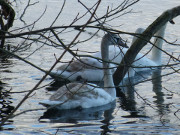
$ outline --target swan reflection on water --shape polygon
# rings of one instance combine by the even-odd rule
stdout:
[[[43,116],[40,117],[40,122],[43,122],[43,119],[48,119],[51,121],[49,122],[58,123],[56,122],[65,123],[76,123],[81,120],[85,121],[86,120],[100,120],[104,119],[109,120],[113,119],[112,113],[115,108],[116,104],[116,102],[115,101],[106,105],[97,107],[90,108],[84,109],[78,108],[74,109],[60,110],[55,108],[49,109],[45,112],[44,112]],[[103,115],[104,113],[104,117]]]
[[[164,94],[162,91],[162,84],[161,78],[162,80],[161,73],[162,68],[158,68],[150,70],[147,72],[140,72],[134,77],[129,79],[123,80],[124,81],[120,84],[125,86],[127,87],[121,87],[121,89],[123,92],[125,96],[125,98],[122,98],[121,96],[121,108],[124,110],[129,112],[130,114],[122,117],[128,118],[132,118],[141,117],[148,118],[148,117],[145,110],[145,106],[142,106],[139,108],[136,107],[137,102],[135,99],[135,94],[137,94],[137,96],[141,96],[141,94],[135,89],[134,84],[136,84],[140,83],[145,80],[149,78],[150,79],[152,79],[152,84],[153,88],[152,91],[153,91],[155,95],[153,98],[154,100],[152,104],[154,103],[157,108],[157,110],[159,113],[159,115],[161,115],[167,111],[164,107]],[[145,103],[146,105],[146,101],[144,101]],[[151,76],[151,78],[148,77]],[[151,91],[151,90],[149,91],[150,93]],[[139,97],[142,98],[144,97]],[[148,90],[146,91],[148,92]],[[118,97],[118,94],[117,95]]]

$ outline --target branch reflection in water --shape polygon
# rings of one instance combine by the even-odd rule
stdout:
[[[137,83],[138,80],[138,83],[140,79],[142,79],[142,77],[140,78],[139,76],[134,78],[130,78],[128,79],[123,81],[122,84],[122,85],[126,85],[126,87],[121,87],[121,88],[125,95],[125,98],[120,97],[121,102],[119,103],[121,103],[120,107],[125,111],[129,112],[129,115],[124,115],[121,117],[126,118],[133,118],[144,117],[148,117],[144,114],[146,113],[141,109],[143,108],[139,109],[136,106],[135,96],[135,92],[137,93],[133,84]]]
[[[4,83],[1,79],[0,81],[0,121],[7,116],[8,116],[9,112],[10,114],[11,112],[14,108],[13,104],[12,106],[11,96],[9,92],[11,89],[9,86],[7,89],[8,84]],[[8,68],[13,64],[11,60],[4,59],[0,59],[0,69],[1,75],[0,73],[0,78],[3,77],[1,78],[5,77],[3,76],[4,74],[2,73],[11,74],[11,72]],[[10,80],[13,78],[10,75],[8,76],[6,76],[6,80]],[[11,123],[13,123],[13,120],[8,120],[8,124]],[[10,130],[14,128],[8,127],[9,131]],[[1,54],[2,56],[2,53]]]

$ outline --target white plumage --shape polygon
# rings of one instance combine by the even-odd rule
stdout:
[[[88,81],[102,81],[103,76],[103,72],[102,68],[103,68],[102,62],[96,59],[89,57],[87,58],[83,58],[80,60],[76,60],[69,64],[65,64],[61,66],[57,69],[57,72],[53,72],[53,73],[71,81],[76,81],[82,79]],[[144,54],[140,53],[136,56],[134,63],[132,65],[135,67],[145,67],[143,68],[130,68],[124,78],[131,77],[135,76],[135,72],[150,70],[152,68],[144,68],[147,67],[152,67],[161,65],[161,51],[159,48],[161,49],[162,47],[163,40],[157,37],[163,37],[166,26],[165,24],[156,34],[155,42],[155,46],[159,47],[157,48],[153,46],[152,53],[152,59],[147,58]],[[119,64],[126,53],[128,49],[128,48],[113,46],[111,45],[109,48],[109,57],[110,61]],[[115,72],[116,68],[119,65],[110,64],[111,69],[113,74]],[[136,29],[136,33],[141,33],[145,30],[141,28]],[[101,59],[101,52],[97,53],[93,56]],[[133,38],[132,45],[137,38],[137,37],[134,36]],[[106,41],[110,43],[108,44],[115,44],[110,40],[111,41]],[[118,36],[113,36],[114,40]]]
[[[52,73],[56,75],[58,75],[62,78],[72,81],[76,81],[80,79],[82,79],[88,81],[102,81],[103,79],[103,66],[102,61],[100,61],[98,60],[103,58],[101,56],[101,50],[93,55],[93,57],[81,58],[80,60],[76,60],[66,64],[64,64],[57,68],[57,71],[53,71]],[[121,53],[122,55],[121,49],[123,48],[126,50],[127,45],[122,42],[122,39],[115,34],[111,34],[112,39],[106,39],[106,40],[109,45],[109,60],[118,64],[120,61],[120,59],[118,58]],[[118,65],[112,64],[110,64],[110,65],[112,72],[113,73],[114,73]],[[127,73],[126,77],[129,77],[134,76],[134,71],[131,70],[132,72]],[[117,44],[121,46],[113,46]],[[97,57],[98,59],[96,59]],[[94,57],[96,58],[93,58]]]
[[[84,108],[88,108],[100,106],[108,104],[112,102],[116,99],[116,90],[115,90],[113,81],[112,77],[112,73],[110,69],[109,68],[109,62],[105,62],[105,61],[109,61],[109,45],[110,45],[108,41],[113,40],[113,37],[112,39],[111,34],[106,34],[103,38],[101,44],[101,49],[103,62],[104,78],[104,88],[97,88],[98,86],[94,84],[74,83],[70,83],[58,89],[49,99],[50,100],[41,101],[40,104],[51,107],[54,106],[59,109],[67,109]]]

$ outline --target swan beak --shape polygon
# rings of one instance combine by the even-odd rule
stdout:
[[[172,20],[168,21],[172,24],[174,24],[176,23]]]
[[[117,45],[127,48],[129,48],[126,43],[126,41],[125,43],[121,37],[120,36],[117,42]]]

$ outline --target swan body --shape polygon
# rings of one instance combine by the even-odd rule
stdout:
[[[104,75],[103,72],[103,64],[99,60],[89,57],[87,58],[82,58],[81,61],[77,60],[69,64],[65,64],[59,67],[56,72],[53,73],[60,75],[63,78],[65,78],[71,81],[78,81],[81,79],[89,81],[102,81]],[[120,59],[119,56],[120,51],[117,51],[121,49],[125,51],[126,53],[127,49],[123,47],[120,48],[115,46],[109,46],[109,56],[110,61],[117,63],[119,63]],[[135,71],[131,70],[126,74],[125,78],[131,77],[134,76]],[[111,72],[114,73],[118,65],[112,64],[110,64]],[[96,57],[100,59],[102,59],[101,54],[101,52],[99,52],[95,54],[94,57]],[[122,56],[121,57],[122,59]]]
[[[109,68],[109,62],[105,62],[105,61],[109,61],[109,43],[106,38],[110,38],[110,36],[111,35],[107,34],[103,37],[101,44],[101,49],[103,62],[104,80],[104,88],[99,88],[95,85],[94,84],[74,83],[70,83],[60,88],[51,96],[49,100],[46,100],[39,103],[41,104],[48,107],[52,107],[54,106],[59,109],[67,109],[84,108],[88,108],[100,106],[108,104],[116,100],[116,92],[113,81],[112,77],[112,73],[110,69]]]
[[[103,89],[101,88],[94,88],[97,87],[97,86],[93,84],[94,86],[93,88],[92,84],[71,83],[65,86],[61,87],[56,93],[51,96],[49,100],[45,100],[39,103],[47,107],[56,106],[56,108],[61,109],[69,109],[84,108],[88,108],[100,106],[105,105],[115,100],[115,98],[114,98]]]

